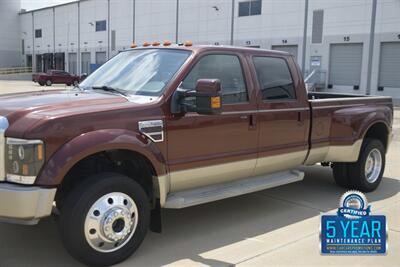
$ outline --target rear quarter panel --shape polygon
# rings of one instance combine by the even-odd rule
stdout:
[[[310,152],[306,164],[312,164],[323,161],[336,161],[351,162],[357,160],[360,147],[365,134],[371,126],[377,123],[384,123],[391,132],[393,116],[393,105],[390,97],[356,97],[352,98],[322,99],[309,101],[312,113],[312,122],[310,140]]]

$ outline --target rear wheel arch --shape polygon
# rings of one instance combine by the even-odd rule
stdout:
[[[372,123],[364,132],[363,139],[363,141],[367,139],[375,139],[381,141],[387,151],[387,148],[388,150],[390,129],[386,123],[382,121]]]

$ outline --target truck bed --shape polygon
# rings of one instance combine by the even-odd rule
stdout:
[[[355,162],[362,144],[363,136],[371,125],[378,123],[384,124],[390,129],[392,125],[387,125],[387,118],[393,118],[393,106],[391,97],[381,96],[371,96],[351,94],[323,93],[310,92],[308,95],[310,111],[311,125],[309,136],[310,151],[307,159],[306,164],[314,164],[318,162]]]
[[[308,99],[310,100],[327,99],[331,99],[340,100],[340,98],[348,99],[351,98],[355,98],[366,99],[377,98],[382,99],[380,98],[385,98],[389,99],[391,97],[379,96],[375,96],[356,94],[350,94],[336,93],[316,92],[308,92]]]

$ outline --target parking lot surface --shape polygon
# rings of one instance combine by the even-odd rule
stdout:
[[[374,214],[383,214],[387,216],[389,230],[388,235],[389,244],[387,256],[321,256],[319,252],[319,225],[321,213],[330,212],[334,213],[338,206],[340,196],[346,191],[334,183],[330,168],[321,166],[305,167],[306,176],[303,181],[280,187],[181,210],[163,210],[163,233],[159,234],[150,232],[142,245],[134,255],[118,267],[140,266],[294,266],[400,266],[400,110],[395,110],[394,138],[387,156],[386,170],[380,187],[374,192],[366,194]],[[70,257],[64,249],[58,235],[56,220],[53,217],[41,221],[38,226],[24,226],[0,224],[0,267],[45,266],[83,266]],[[65,88],[65,86],[41,87],[30,82],[0,82],[0,94],[20,91]]]

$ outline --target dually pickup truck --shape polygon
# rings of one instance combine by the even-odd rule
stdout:
[[[148,229],[161,232],[161,209],[179,209],[299,181],[305,176],[301,166],[319,164],[333,168],[333,177],[339,186],[369,192],[375,190],[381,182],[385,164],[385,157],[392,135],[393,107],[391,97],[383,97],[307,92],[302,75],[292,55],[282,52],[248,48],[213,46],[195,46],[188,43],[180,45],[158,44],[122,51],[89,76],[77,87],[71,90],[59,90],[2,95],[0,99],[0,220],[13,223],[34,224],[44,217],[56,214],[61,238],[68,252],[79,261],[91,266],[107,266],[123,261],[139,247]]]

